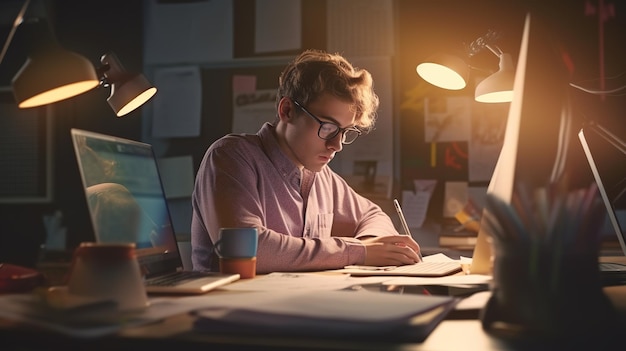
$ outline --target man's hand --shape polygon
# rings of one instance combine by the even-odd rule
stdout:
[[[364,264],[375,266],[402,265],[413,264],[421,261],[417,252],[420,252],[420,246],[410,236],[404,235],[393,235],[395,236],[374,237],[361,240],[366,248],[366,258]]]

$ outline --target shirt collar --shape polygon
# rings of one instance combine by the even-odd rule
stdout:
[[[275,132],[276,128],[272,123],[266,122],[257,133],[260,139],[266,154],[279,172],[285,177],[291,177],[296,176],[299,180],[300,176],[300,171],[293,161],[287,157],[280,147]]]

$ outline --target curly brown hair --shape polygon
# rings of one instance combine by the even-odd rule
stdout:
[[[355,114],[355,125],[364,132],[369,132],[374,126],[377,115],[377,111],[379,104],[379,99],[373,89],[373,81],[371,75],[367,70],[354,67],[341,55],[328,53],[318,50],[306,50],[296,57],[282,72],[279,78],[279,86],[276,101],[276,107],[282,97],[288,97],[306,105],[314,101],[324,94],[329,94],[352,104]]]

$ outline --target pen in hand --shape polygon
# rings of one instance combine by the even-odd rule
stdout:
[[[397,199],[393,199],[394,206],[401,222],[405,235],[412,236],[410,232],[409,228],[399,203]],[[417,253],[420,262],[423,261],[423,258],[420,251],[418,251]]]

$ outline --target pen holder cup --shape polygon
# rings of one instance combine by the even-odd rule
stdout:
[[[551,247],[532,247],[521,245],[507,245],[500,243],[493,246],[494,257],[492,291],[492,296],[481,312],[482,328],[489,333],[504,337],[513,338],[520,337],[537,339],[572,340],[579,336],[590,337],[605,333],[613,326],[617,325],[617,317],[610,302],[603,292],[599,274],[597,254],[588,252],[559,254],[558,250]]]

